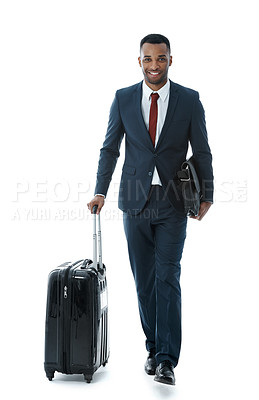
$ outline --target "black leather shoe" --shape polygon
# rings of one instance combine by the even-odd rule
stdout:
[[[149,352],[149,354],[144,367],[145,368],[145,372],[149,375],[155,375],[156,367],[157,366],[155,356],[155,349],[151,349]]]
[[[155,374],[155,376],[154,380],[158,382],[171,385],[175,385],[175,379],[173,366],[171,362],[167,360],[162,362],[161,362],[156,369]]]

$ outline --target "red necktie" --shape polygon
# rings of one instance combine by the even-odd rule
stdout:
[[[152,93],[151,96],[151,102],[149,120],[149,133],[154,147],[155,145],[156,130],[157,122],[157,118],[158,112],[157,101],[159,97],[159,94],[157,93]]]

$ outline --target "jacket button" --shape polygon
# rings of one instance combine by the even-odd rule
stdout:
[[[152,176],[152,172],[148,172],[148,175],[151,176]]]

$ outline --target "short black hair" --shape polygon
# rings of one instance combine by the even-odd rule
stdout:
[[[149,34],[142,39],[140,43],[140,51],[144,43],[156,44],[165,43],[169,51],[170,54],[171,52],[170,43],[168,39],[164,36],[160,34]]]

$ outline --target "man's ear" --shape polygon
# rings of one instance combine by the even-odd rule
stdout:
[[[138,57],[139,66],[142,67],[141,59],[142,58]]]
[[[172,56],[170,56],[169,62],[169,66],[173,65],[172,64]]]

